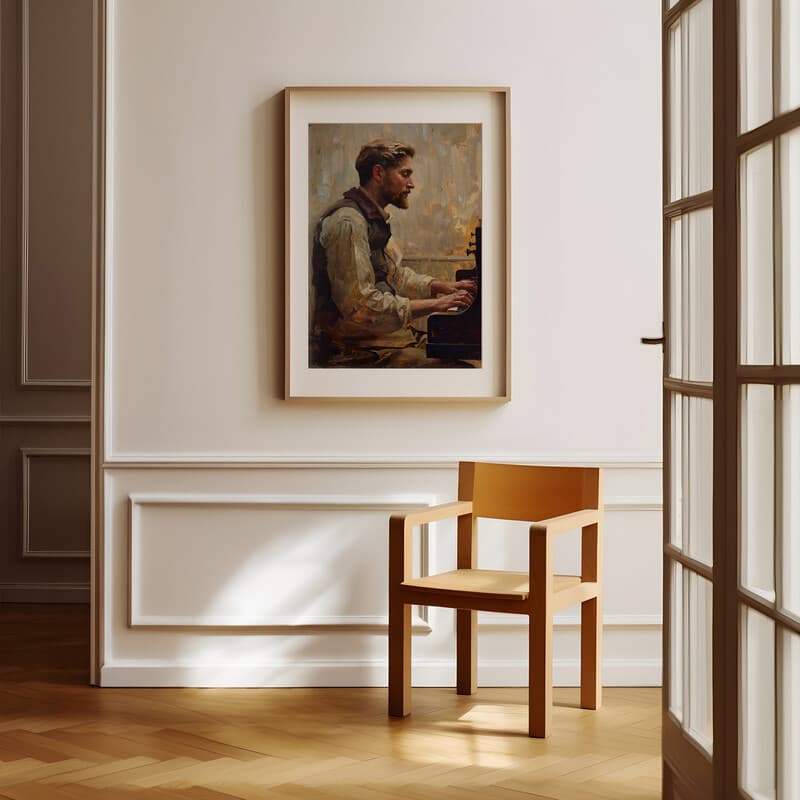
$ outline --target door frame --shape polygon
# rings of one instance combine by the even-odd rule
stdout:
[[[105,583],[103,532],[104,528],[104,494],[103,489],[105,438],[105,383],[106,255],[107,117],[108,75],[107,52],[108,0],[93,0],[93,66],[92,217],[93,223],[92,296],[91,451],[91,489],[90,626],[90,684],[100,686],[104,652],[103,626]]]

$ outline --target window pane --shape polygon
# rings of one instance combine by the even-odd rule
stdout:
[[[774,393],[771,385],[748,385],[743,388],[742,409],[741,455],[742,467],[741,498],[741,581],[743,586],[770,601],[775,600],[774,573]]]
[[[676,378],[684,378],[683,365],[683,349],[684,345],[683,326],[683,303],[684,287],[683,272],[684,258],[683,231],[684,215],[676,218],[671,222],[670,245],[670,312],[669,341],[670,375]]]
[[[713,378],[713,210],[707,208],[675,218],[671,224],[670,247],[670,376],[686,380],[710,382]]]
[[[710,190],[712,185],[712,85],[713,81],[712,62],[712,0],[702,0],[686,12],[687,53],[688,57],[687,72],[688,148],[687,157],[688,187],[690,195]]]
[[[683,127],[685,115],[683,109],[683,32],[682,19],[669,31],[669,137],[670,159],[670,199],[675,200],[683,196]]]
[[[711,566],[713,561],[712,554],[713,447],[713,405],[711,400],[685,396],[675,393],[671,395],[671,409],[670,542],[693,557]]]
[[[708,751],[712,752],[713,731],[712,628],[712,584],[697,574],[687,571],[689,582],[689,629],[688,646],[689,650],[688,669],[689,695],[687,729],[691,736]]]
[[[683,568],[680,563],[672,562],[670,588],[670,671],[669,694],[669,709],[679,721],[683,721],[683,683],[684,661],[683,653],[684,627],[683,611],[684,607],[683,596],[684,589],[683,582]]]
[[[800,227],[797,222],[800,217],[800,129],[795,129],[780,138],[780,203],[782,282],[783,314],[783,363],[800,364]],[[798,24],[800,24],[800,12],[798,12]],[[796,0],[799,8],[800,0]]]
[[[688,304],[688,335],[689,381],[711,381],[713,375],[713,211],[709,208],[688,214]]]
[[[774,359],[773,263],[773,147],[770,143],[742,155],[740,176],[741,254],[741,361],[746,364],[772,364]]]
[[[800,752],[800,636],[784,629],[782,633],[781,672],[781,695],[778,705],[780,717],[779,730],[779,795],[780,799],[800,798],[800,760],[797,756]]]
[[[780,0],[780,85],[779,112],[783,113],[794,109],[800,106],[800,0]]]
[[[800,485],[800,386],[796,385],[783,386],[783,427],[782,431],[783,447],[783,466],[782,487],[783,509],[783,556],[781,560],[782,568],[782,606],[787,612],[800,618],[800,493],[798,489]]]
[[[670,173],[670,196],[672,200],[709,190],[712,178],[712,0],[702,0],[684,13],[669,33]]]
[[[674,392],[671,396],[671,489],[670,522],[670,541],[675,547],[683,548],[683,517],[684,513],[683,496],[684,466],[683,462],[684,452],[683,442],[685,433],[684,422],[684,408],[687,399]]]
[[[713,432],[713,406],[711,400],[691,397],[688,402],[689,422],[688,451],[688,503],[689,509],[687,539],[689,555],[709,565],[712,563]]]
[[[772,3],[767,0],[739,0],[740,18],[739,32],[740,94],[740,131],[744,132],[752,129],[770,120],[773,114],[772,109]]]
[[[741,717],[742,721],[740,777],[741,787],[758,800],[770,800],[775,798],[775,640],[774,622],[763,615],[744,606],[742,616],[742,646]]]

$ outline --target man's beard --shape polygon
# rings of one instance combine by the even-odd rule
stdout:
[[[407,209],[409,205],[408,197],[410,192],[402,192],[396,195],[390,200],[390,204],[398,208],[403,209]]]

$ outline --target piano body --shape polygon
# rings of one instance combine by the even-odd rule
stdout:
[[[481,226],[477,225],[465,254],[475,256],[475,269],[457,270],[455,280],[475,280],[477,288],[475,300],[469,308],[461,311],[437,313],[431,314],[428,320],[427,357],[454,360],[481,360],[481,255],[482,241]]]

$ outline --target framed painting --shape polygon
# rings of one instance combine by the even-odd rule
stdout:
[[[290,87],[285,90],[286,161],[286,399],[426,399],[504,401],[510,400],[509,141],[510,93],[508,88]]]

